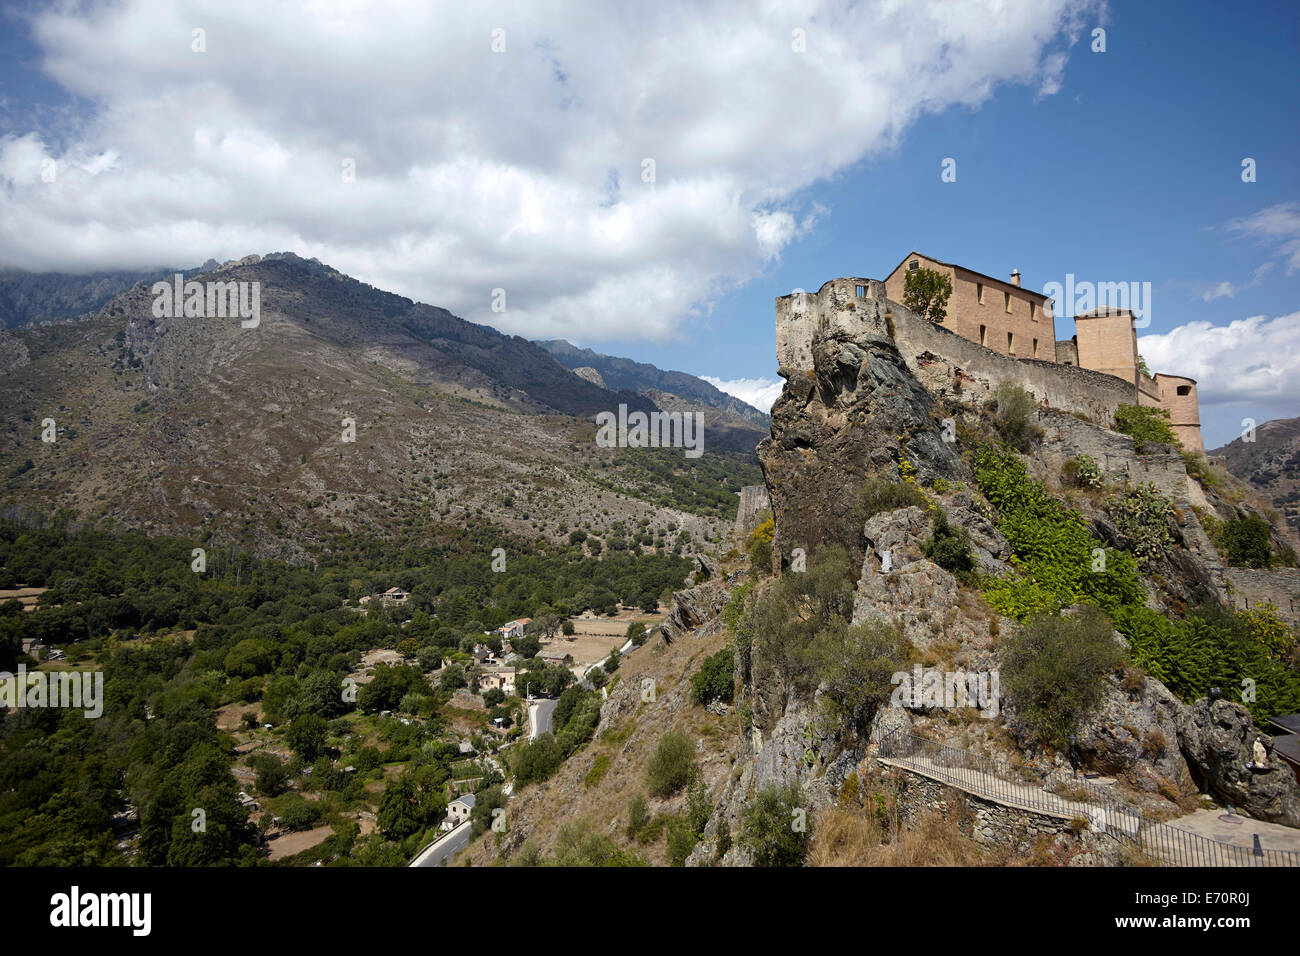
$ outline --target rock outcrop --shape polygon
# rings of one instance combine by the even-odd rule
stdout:
[[[1252,816],[1265,821],[1300,827],[1300,788],[1290,767],[1272,753],[1272,737],[1256,729],[1245,706],[1226,700],[1202,698],[1184,712],[1179,728],[1179,744],[1202,785],[1222,800]],[[1254,747],[1256,740],[1261,741],[1268,756],[1265,768],[1256,765]]]
[[[950,443],[942,440],[942,418],[935,400],[910,373],[892,340],[884,336],[867,336],[856,342],[847,331],[831,331],[819,337],[813,345],[814,371],[779,369],[788,382],[772,410],[772,435],[759,444],[758,452],[778,529],[773,548],[784,565],[796,546],[809,551],[833,543],[841,544],[859,561],[863,553],[860,510],[863,482],[874,475],[897,481],[905,471],[912,471],[921,482],[940,476],[966,477],[966,469]]]

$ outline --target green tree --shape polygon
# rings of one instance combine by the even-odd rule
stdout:
[[[951,279],[945,274],[926,268],[907,271],[904,288],[903,305],[918,316],[929,319],[936,323],[943,323],[947,313],[947,305],[952,292]]]
[[[327,722],[317,714],[309,713],[295,718],[290,724],[285,733],[286,742],[294,752],[306,762],[313,762],[325,752],[326,744]]]

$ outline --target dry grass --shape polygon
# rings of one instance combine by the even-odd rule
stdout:
[[[881,867],[904,866],[967,866],[998,865],[1006,861],[1003,854],[983,848],[961,832],[959,821],[955,817],[934,813],[928,814],[913,828],[898,829],[892,840],[877,816],[854,807],[835,807],[822,812],[816,819],[807,861],[811,866],[864,866]]]

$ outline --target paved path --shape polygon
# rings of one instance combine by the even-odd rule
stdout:
[[[1110,812],[1096,805],[1069,800],[1037,786],[1013,782],[974,769],[944,766],[927,756],[876,758],[883,764],[907,770],[1006,806],[1060,818],[1081,816],[1089,820],[1094,830],[1108,830],[1125,835],[1140,845],[1143,852],[1158,862],[1176,865],[1209,866],[1300,866],[1300,830],[1247,818],[1236,824],[1221,820],[1224,810],[1200,810],[1165,823],[1144,822],[1135,814]],[[1252,847],[1257,833],[1264,854],[1256,856]],[[1274,851],[1291,851],[1289,856]]]
[[[1265,851],[1288,851],[1300,854],[1300,829],[1239,816],[1235,817],[1240,823],[1233,823],[1222,820],[1227,814],[1225,810],[1199,810],[1165,823],[1165,829],[1193,834],[1226,846],[1222,848],[1214,846],[1207,847],[1197,840],[1180,840],[1177,834],[1168,835],[1166,839],[1144,839],[1144,847],[1156,855],[1165,856],[1158,844],[1164,843],[1181,847],[1185,858],[1190,851],[1198,858],[1204,858],[1204,865],[1259,865],[1259,858],[1253,856],[1254,836],[1259,835],[1261,849]],[[1291,859],[1291,865],[1300,864],[1300,857]],[[1188,844],[1198,849],[1188,851]]]
[[[1109,813],[1101,807],[1071,800],[1037,786],[1012,782],[971,768],[945,767],[925,755],[901,758],[877,758],[881,763],[911,771],[1004,805],[1027,811],[1064,819],[1079,817],[1089,820],[1094,830],[1121,831],[1132,837],[1137,828],[1137,818],[1126,814]]]
[[[472,824],[467,820],[423,849],[408,866],[415,867],[436,867],[467,846],[469,842]]]
[[[536,699],[529,706],[530,730],[528,740],[534,740],[542,734],[552,733],[552,714],[559,700],[545,699]]]

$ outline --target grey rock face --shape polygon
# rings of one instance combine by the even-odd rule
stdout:
[[[583,379],[602,388],[607,388],[606,384],[602,376],[596,369],[589,367],[580,367],[572,370],[574,374]]]
[[[697,558],[697,580],[701,579],[698,571],[703,567],[713,568],[713,574],[697,586],[681,591],[675,592],[672,607],[660,630],[666,641],[671,643],[720,614],[730,595],[730,589],[722,578],[716,575],[716,569],[709,560],[700,554]]]
[[[1192,795],[1196,789],[1191,773],[1179,748],[1179,724],[1188,709],[1161,683],[1148,677],[1139,690],[1126,691],[1118,678],[1112,677],[1100,708],[1080,726],[1076,734],[1079,748],[1086,765],[1105,774],[1123,778],[1145,792],[1156,793],[1172,784],[1181,795]]]
[[[812,552],[834,542],[843,546],[858,561],[862,554],[860,501],[863,483],[872,475],[898,480],[900,458],[905,458],[923,484],[936,477],[963,480],[968,472],[951,445],[942,441],[937,402],[911,374],[891,339],[875,336],[855,338],[841,329],[821,333],[813,344],[813,371],[781,370],[788,382],[772,411],[772,436],[760,443],[759,454],[777,525],[776,551],[786,561],[796,546]]]
[[[1289,766],[1272,754],[1272,738],[1255,728],[1246,707],[1223,699],[1212,702],[1203,697],[1184,711],[1179,727],[1179,744],[1193,770],[1216,796],[1258,819],[1300,828],[1300,789]],[[1252,769],[1254,742],[1260,738],[1269,754],[1267,769]]]

